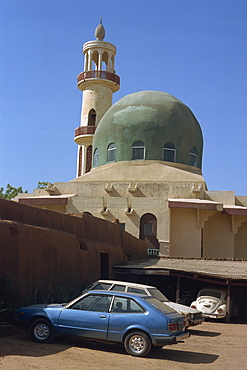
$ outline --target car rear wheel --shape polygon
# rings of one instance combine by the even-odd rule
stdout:
[[[49,321],[45,319],[39,319],[35,321],[34,321],[31,326],[30,329],[30,334],[32,338],[35,342],[43,343],[47,343],[51,341],[53,339],[54,335],[53,327]]]
[[[124,347],[128,354],[139,357],[144,356],[148,354],[152,346],[152,344],[150,338],[144,333],[140,331],[135,331],[127,335],[124,341]]]

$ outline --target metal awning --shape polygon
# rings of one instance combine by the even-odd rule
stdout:
[[[220,211],[225,214],[232,215],[243,216],[247,216],[247,207],[242,206],[230,205],[224,205],[223,203],[201,199],[172,199],[168,198],[168,204],[169,208],[187,208],[203,210],[209,210]]]
[[[153,258],[145,261],[129,263],[125,265],[113,267],[116,274],[153,275],[163,275],[178,276],[186,278],[190,278],[200,280],[205,280],[209,281],[212,279],[220,280],[225,283],[231,283],[231,285],[243,285],[247,286],[247,260],[229,260],[224,259],[220,260],[212,259],[196,259],[170,258],[162,257],[160,258]]]

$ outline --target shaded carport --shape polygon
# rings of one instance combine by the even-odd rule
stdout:
[[[122,276],[128,276],[128,278],[133,278],[136,276],[171,276],[176,277],[176,290],[175,294],[177,303],[180,297],[180,287],[182,279],[189,279],[207,284],[211,284],[225,286],[227,290],[227,312],[226,321],[230,322],[231,291],[233,287],[240,287],[242,288],[246,298],[247,298],[247,260],[216,259],[192,259],[162,257],[141,261],[129,262],[125,265],[121,266],[112,266],[117,277]]]

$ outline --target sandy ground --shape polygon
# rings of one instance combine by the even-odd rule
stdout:
[[[0,370],[45,369],[101,369],[105,370],[114,369],[142,370],[147,369],[209,369],[238,370],[247,369],[247,325],[241,324],[231,324],[208,322],[204,323],[190,330],[191,336],[182,343],[177,344],[164,347],[161,350],[153,349],[147,357],[143,358],[134,357],[127,355],[122,345],[91,342],[80,339],[68,338],[56,338],[51,344],[40,344],[32,342],[28,334],[21,331],[13,335],[0,337]]]

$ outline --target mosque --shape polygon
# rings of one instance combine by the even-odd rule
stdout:
[[[247,258],[247,196],[235,196],[234,191],[208,191],[202,172],[203,137],[200,125],[190,108],[168,93],[157,91],[143,91],[129,94],[112,105],[112,94],[120,89],[120,78],[115,71],[116,46],[104,40],[105,30],[101,21],[95,31],[96,40],[86,42],[83,46],[84,62],[84,71],[77,76],[78,87],[82,92],[81,124],[75,131],[74,141],[78,145],[77,164],[77,177],[66,183],[60,182],[48,185],[46,189],[35,189],[32,194],[18,194],[18,202],[70,214],[88,213],[112,222],[119,223],[120,228],[147,242],[149,255],[190,258]]]

